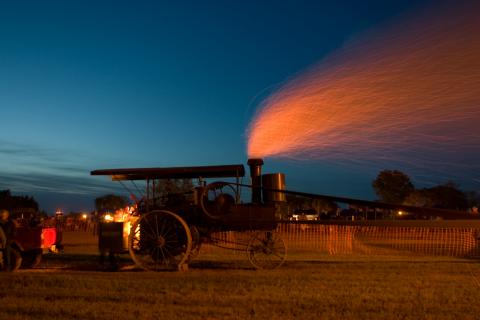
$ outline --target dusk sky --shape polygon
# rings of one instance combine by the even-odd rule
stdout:
[[[66,211],[93,210],[93,198],[107,193],[121,191],[118,185],[105,177],[90,177],[90,170],[107,168],[183,166],[246,163],[246,129],[260,101],[286,80],[330,54],[355,36],[401,15],[425,7],[426,1],[393,1],[150,1],[3,1],[0,8],[0,189],[11,189],[14,194],[34,195],[41,207],[51,213],[58,207]],[[287,187],[296,190],[369,199],[375,198],[370,183],[375,177],[374,172],[324,163],[320,160],[305,162],[272,159],[266,160],[265,171],[281,171],[287,173]]]

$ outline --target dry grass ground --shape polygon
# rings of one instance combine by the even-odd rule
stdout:
[[[271,271],[255,271],[227,255],[225,259],[214,258],[213,253],[206,254],[185,273],[171,272],[156,273],[136,271],[100,272],[85,268],[62,269],[52,268],[62,262],[71,266],[80,261],[89,261],[91,265],[96,265],[88,248],[82,253],[79,247],[62,258],[44,262],[43,269],[26,270],[10,274],[0,273],[0,319],[239,319],[480,319],[480,276],[480,262],[473,260],[409,257],[350,257],[327,256],[318,261],[289,261],[279,269]]]

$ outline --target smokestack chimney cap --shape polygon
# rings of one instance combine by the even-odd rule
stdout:
[[[263,159],[259,158],[250,158],[252,159],[248,159],[247,164],[250,166],[260,166],[264,164],[264,163]]]

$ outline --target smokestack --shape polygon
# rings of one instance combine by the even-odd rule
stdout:
[[[255,203],[260,204],[262,199],[261,182],[261,168],[263,164],[264,164],[263,159],[255,158],[253,159],[248,159],[247,163],[250,167],[250,173],[252,184],[252,203]]]

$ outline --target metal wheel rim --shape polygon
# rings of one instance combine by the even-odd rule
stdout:
[[[192,245],[192,239],[189,227],[181,217],[169,211],[163,210],[155,210],[142,215],[133,225],[129,237],[128,244],[129,252],[132,259],[136,265],[145,270],[158,271],[171,269],[175,268],[180,269],[188,260]]]
[[[199,254],[201,246],[201,243],[200,232],[199,232],[197,227],[191,225],[190,230],[192,238],[192,247],[189,256],[189,261],[190,261],[196,258]]]
[[[287,251],[284,240],[275,232],[257,232],[252,237],[249,242],[247,249],[247,255],[250,262],[256,269],[275,269],[282,265],[286,259]]]
[[[10,250],[9,265],[3,265],[3,269],[7,271],[11,271],[12,272],[17,270],[21,267],[22,259],[20,251],[19,251],[15,248],[10,248]],[[2,257],[3,259],[3,254],[7,254],[4,250],[2,253]]]

